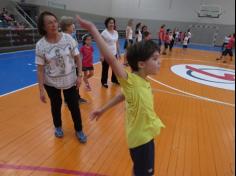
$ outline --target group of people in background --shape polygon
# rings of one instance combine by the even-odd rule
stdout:
[[[23,29],[27,27],[27,25],[23,22],[21,22],[17,21],[14,15],[9,13],[7,9],[6,8],[2,8],[1,12],[0,13],[0,27],[8,28],[13,29]]]
[[[160,46],[164,45],[164,51],[161,53],[164,55],[168,54],[166,52],[168,48],[170,53],[171,52],[173,47],[175,43],[182,43],[183,47],[183,48],[185,51],[188,47],[189,42],[190,44],[190,40],[192,36],[190,29],[187,30],[187,32],[183,32],[179,31],[176,27],[173,31],[171,29],[167,29],[165,30],[166,25],[162,25],[158,33],[159,44]]]
[[[186,50],[188,47],[188,45],[192,36],[190,29],[187,30],[187,32],[183,32],[179,31],[176,27],[173,31],[170,29],[165,29],[166,25],[162,25],[157,33],[158,43],[160,47],[163,46],[163,50],[161,53],[164,55],[168,54],[167,53],[168,48],[170,52],[172,51],[174,44],[181,44],[183,45],[183,49]],[[142,25],[142,23],[137,23],[135,27],[135,31],[133,32],[133,20],[129,20],[126,29],[126,38],[124,46],[124,49],[128,49],[126,48],[131,45],[135,42],[139,42],[145,40],[145,41],[148,40],[152,39],[152,35],[151,34],[148,30],[148,28],[146,25]],[[124,64],[127,65],[126,59],[125,58]]]

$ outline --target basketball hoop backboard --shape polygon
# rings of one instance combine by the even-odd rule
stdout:
[[[216,5],[202,5],[201,4],[200,9],[197,14],[198,14],[199,19],[200,18],[204,17],[211,18],[220,18],[220,17],[222,14],[222,8],[220,6]]]

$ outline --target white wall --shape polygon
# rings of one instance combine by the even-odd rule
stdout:
[[[65,4],[67,10],[69,10],[94,14],[105,16],[112,16],[122,18],[148,19],[152,20],[173,21],[189,22],[208,23],[220,24],[233,25],[235,24],[235,0],[24,0],[27,2],[45,6],[47,6],[49,1],[61,4]],[[196,11],[199,10],[201,4],[205,4],[220,5],[225,12],[220,19],[198,18]]]
[[[61,4],[65,4],[67,10],[69,10],[88,13],[98,15],[107,16],[111,16],[123,18],[147,19],[151,20],[174,21],[186,22],[209,23],[231,25],[235,25],[235,0],[25,0],[25,2],[48,6],[48,1]],[[220,5],[225,13],[218,19],[200,18],[199,19],[196,12],[199,10],[201,4]]]
[[[100,15],[106,16],[110,16],[111,12],[112,1],[110,0],[25,0],[26,3],[30,3],[44,6],[48,6],[48,1],[55,3],[62,4],[66,5],[66,9],[72,11],[83,12]]]
[[[220,24],[226,24],[230,25],[235,24],[235,0],[112,0],[112,7],[111,14],[116,17],[127,18],[132,18],[160,20],[174,21],[191,22],[209,23]],[[196,12],[200,7],[201,3],[208,4],[216,5],[220,5],[225,12],[220,19],[208,19],[198,18]]]

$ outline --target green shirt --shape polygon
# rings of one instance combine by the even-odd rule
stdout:
[[[125,97],[126,111],[126,131],[128,142],[129,148],[134,148],[142,145],[147,143],[160,133],[161,128],[165,126],[156,114],[154,110],[152,89],[149,82],[136,74],[127,72],[129,77],[126,79],[118,78],[119,81],[122,88],[122,91]]]

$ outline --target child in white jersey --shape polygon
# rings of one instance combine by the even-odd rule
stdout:
[[[188,47],[189,42],[189,38],[187,34],[185,33],[183,41],[183,49],[185,53]]]

